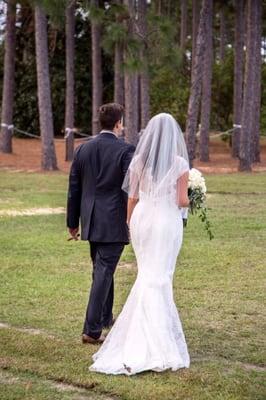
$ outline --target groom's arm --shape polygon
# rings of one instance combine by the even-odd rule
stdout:
[[[81,202],[82,189],[81,180],[81,174],[79,162],[79,154],[81,146],[76,150],[70,172],[69,179],[69,183],[67,203],[67,227],[74,230],[78,229],[79,225],[80,212]]]
[[[128,169],[130,163],[133,157],[135,151],[135,147],[132,145],[130,145],[128,144],[126,149],[123,154],[122,161],[122,167],[123,175],[125,176]]]

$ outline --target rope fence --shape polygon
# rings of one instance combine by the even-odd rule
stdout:
[[[242,125],[238,124],[233,124],[233,128],[227,130],[222,132],[211,134],[210,137],[221,137],[230,136],[234,133],[236,129],[241,129],[242,127]],[[197,137],[201,136],[200,135],[200,126],[199,124],[199,129],[196,134]]]
[[[81,136],[83,138],[76,138],[75,141],[86,141],[91,139],[93,137],[84,133],[79,132],[75,132],[74,130],[70,128],[66,128],[65,131],[65,135],[63,139],[60,139],[54,138],[54,141],[59,142],[65,142],[66,140],[69,136],[71,132],[75,135]],[[12,131],[12,135],[16,132],[22,135],[32,138],[41,140],[41,136],[36,135],[20,129],[15,127],[14,125],[9,125],[5,123],[1,123],[1,127],[7,128],[8,130]]]
[[[75,141],[86,141],[92,139],[92,136],[89,135],[84,133],[78,132],[68,127],[66,128],[65,129],[65,135],[63,139],[60,139],[54,138],[54,141],[59,142],[65,142],[71,133],[75,134],[73,135],[81,136],[81,138],[75,138]],[[7,129],[12,131],[12,135],[15,132],[28,137],[41,140],[41,136],[36,135],[20,129],[15,127],[14,125],[9,125],[5,123],[1,123],[1,127],[7,128]],[[237,124],[233,124],[233,128],[226,130],[227,131],[216,133],[209,136],[212,137],[220,137],[229,136],[233,134],[236,129],[241,129],[242,125]],[[196,134],[197,138],[198,137],[200,136],[200,126],[199,124],[199,129]]]

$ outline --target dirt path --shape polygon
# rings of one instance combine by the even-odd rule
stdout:
[[[41,215],[60,214],[65,214],[66,211],[64,207],[59,207],[55,208],[34,208],[18,210],[12,209],[6,209],[0,210],[0,217],[3,216],[12,216],[10,217],[23,216]]]
[[[0,169],[6,169],[16,171],[40,172],[41,148],[41,144],[39,140],[33,139],[23,139],[13,138],[13,154],[0,154]],[[210,147],[210,162],[204,163],[197,160],[195,162],[195,167],[200,169],[204,173],[228,173],[237,172],[238,160],[232,158],[231,159],[229,145],[216,138],[211,140]],[[60,171],[68,173],[70,166],[69,162],[64,161],[65,151],[65,144],[63,140],[55,143],[58,162],[58,166]],[[261,153],[262,163],[254,164],[253,169],[255,172],[266,171],[266,138],[263,138],[261,142]],[[76,142],[76,146],[80,144],[80,142]]]
[[[43,386],[43,391],[46,388],[50,388],[63,395],[63,393],[68,392],[72,400],[118,400],[117,396],[112,396],[100,394],[96,393],[91,390],[86,388],[80,387],[80,385],[70,384],[50,379],[45,379],[39,376],[35,373],[32,373],[32,377],[27,376],[23,376],[23,372],[17,371],[17,373],[6,369],[2,371],[0,368],[0,385],[10,386],[15,385],[24,389],[25,392],[28,392],[29,398],[33,398],[34,389],[37,387]]]

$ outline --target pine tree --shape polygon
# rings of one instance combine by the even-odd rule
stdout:
[[[138,76],[137,72],[133,69],[127,68],[125,71],[125,135],[127,142],[136,145],[138,141],[139,121],[139,97]],[[124,0],[124,4],[128,9],[129,17],[127,22],[128,30],[128,34],[130,38],[134,38],[136,17],[135,14],[135,4],[134,0]],[[125,52],[124,55],[125,59],[131,55]]]
[[[210,122],[211,100],[211,88],[212,74],[213,52],[212,25],[213,15],[213,5],[211,0],[210,3],[210,7],[208,8],[208,12],[206,24],[206,46],[204,58],[202,89],[201,112],[200,135],[200,160],[205,162],[209,161],[209,132]]]
[[[94,15],[91,16],[91,30],[92,52],[92,135],[96,135],[100,130],[98,115],[98,110],[102,103],[103,99],[102,100],[103,95],[102,68],[101,41],[101,25],[97,17],[97,14],[99,6],[99,0],[91,0],[91,11]]]
[[[12,153],[12,131],[11,127],[13,122],[13,106],[15,83],[15,48],[16,16],[16,1],[12,0],[8,0],[7,5],[6,25],[5,34],[5,45],[4,68],[3,90],[2,101],[2,113],[0,141],[0,151],[7,153]]]
[[[256,78],[254,83],[253,96],[253,118],[252,141],[251,149],[252,153],[252,162],[260,162],[260,124],[261,102],[261,62],[262,64],[261,55],[261,44],[262,22],[262,6],[261,1],[258,1],[256,12],[256,20],[255,25],[256,29],[255,38],[255,57],[254,61],[255,75]]]
[[[240,159],[239,168],[240,171],[251,171],[252,161],[253,163],[252,138],[252,131],[254,128],[254,103],[256,100],[255,91],[257,87],[256,82],[257,77],[256,75],[257,71],[256,64],[258,60],[256,56],[257,44],[258,37],[256,24],[258,23],[258,15],[260,14],[261,0],[247,0],[247,32],[246,55],[245,69],[244,90],[243,107],[242,111],[240,144],[239,161]]]
[[[36,53],[37,74],[38,90],[38,96],[39,114],[41,134],[42,144],[42,168],[45,170],[57,170],[57,165],[54,141],[53,121],[51,99],[50,81],[48,59],[47,25],[47,20],[44,9],[38,2],[35,6],[35,31]]]
[[[74,95],[75,97],[74,88],[74,64],[75,42],[75,0],[69,3],[66,8],[66,25],[65,29],[66,57],[66,88],[65,111],[65,116],[66,150],[66,161],[70,161],[73,159],[74,147],[74,134],[73,130],[74,124]]]
[[[225,13],[224,2],[222,1],[219,13],[220,25],[220,39],[219,54],[219,58],[220,62],[224,62],[225,58],[226,39],[226,22]]]
[[[186,44],[187,34],[187,2],[188,4],[187,0],[182,0],[180,1],[181,15],[181,20],[180,39],[180,46],[183,51],[184,49]]]
[[[195,59],[193,63],[192,72],[191,88],[190,93],[187,116],[186,127],[186,138],[187,142],[190,165],[192,166],[195,157],[196,139],[196,133],[198,121],[199,105],[201,92],[203,67],[204,57],[206,45],[206,27],[208,22],[208,18],[210,11],[212,0],[203,0],[200,14],[200,18],[197,38]]]
[[[142,64],[142,69],[140,73],[140,121],[141,129],[145,128],[149,120],[150,116],[150,108],[149,85],[149,78],[147,56],[147,22],[147,0],[142,1],[138,2],[138,23],[139,33],[141,37],[142,42],[142,46],[140,50],[140,57]]]
[[[199,23],[200,9],[200,1],[196,0],[192,0],[192,44],[192,48],[191,55],[192,53],[191,67],[191,73],[193,69],[194,59],[195,61],[196,51],[197,39]]]
[[[234,115],[233,120],[235,127],[233,132],[232,141],[232,157],[238,157],[239,153],[240,137],[240,133],[241,129],[238,127],[241,123],[242,104],[243,88],[244,58],[244,0],[239,0],[235,2],[235,28],[234,35],[235,39],[234,48]]]

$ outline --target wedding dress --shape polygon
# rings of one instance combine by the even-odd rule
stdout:
[[[129,169],[132,185],[132,176],[135,176],[138,181],[136,196],[139,200],[133,212],[130,223],[130,232],[132,245],[136,256],[138,272],[136,280],[121,312],[99,351],[93,355],[94,362],[89,370],[109,374],[122,374],[131,375],[147,370],[151,370],[159,372],[170,368],[174,371],[180,368],[189,367],[190,361],[186,343],[180,319],[173,297],[173,279],[177,257],[182,244],[183,232],[183,225],[181,212],[177,204],[176,195],[178,180],[189,168],[187,160],[181,156],[175,156],[170,168],[163,175],[163,179],[154,180],[155,171],[148,166],[143,174],[143,165],[140,154],[136,152]]]

